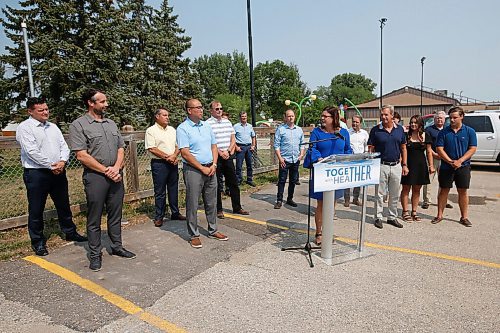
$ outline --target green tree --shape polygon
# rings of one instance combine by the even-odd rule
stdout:
[[[239,113],[243,111],[249,113],[250,111],[250,101],[248,97],[241,97],[237,95],[233,94],[221,94],[214,97],[214,99],[220,101],[223,107],[225,112],[229,113],[229,118],[233,124],[239,122]]]
[[[10,94],[9,95],[8,81],[6,77],[5,65],[0,62],[0,129],[6,126],[11,118],[12,104],[12,100]]]
[[[196,58],[193,62],[192,66],[198,77],[198,82],[203,91],[203,98],[207,103],[218,95],[231,94],[241,97],[249,96],[249,68],[245,55],[236,51],[231,54],[222,54],[216,53],[209,56],[206,55]]]
[[[82,113],[80,98],[83,89],[94,87],[105,91],[110,102],[109,115],[121,125],[130,124],[141,127],[146,126],[153,108],[163,105],[171,109],[174,119],[181,119],[179,108],[186,97],[197,96],[195,77],[189,67],[189,59],[182,59],[182,53],[190,47],[190,38],[183,35],[184,31],[176,23],[177,17],[172,14],[172,8],[168,6],[168,1],[164,0],[157,10],[144,4],[144,0],[119,0],[111,1],[89,0],[76,1],[54,0],[28,0],[20,2],[21,9],[6,7],[3,11],[6,17],[1,23],[5,26],[7,37],[13,41],[15,47],[7,48],[8,53],[0,57],[2,61],[14,68],[14,74],[9,80],[10,92],[15,98],[17,109],[21,107],[29,93],[23,43],[20,27],[21,18],[25,18],[28,23],[30,46],[37,94],[45,96],[58,123],[68,123]]]
[[[283,113],[287,108],[283,102],[288,99],[294,101],[300,101],[303,97],[307,96],[309,92],[304,82],[301,81],[299,72],[296,65],[288,65],[280,60],[275,60],[271,62],[259,63],[255,68],[254,74],[255,76],[255,95],[257,112],[266,116],[266,118],[283,119]]]
[[[148,124],[154,109],[161,107],[165,107],[170,110],[171,121],[175,126],[186,116],[182,108],[185,99],[194,96],[199,96],[201,91],[196,84],[195,75],[190,68],[190,61],[182,57],[183,53],[191,47],[190,37],[184,35],[184,30],[177,25],[177,16],[172,15],[172,7],[168,7],[168,1],[163,1],[158,10],[144,4],[144,1],[128,0],[122,2],[122,10],[131,13],[130,19],[123,24],[123,29],[119,32],[123,43],[121,58],[122,59],[121,70],[124,71],[122,87],[126,96],[136,96],[131,106],[140,112],[127,121],[134,121],[142,127]]]
[[[361,74],[345,73],[336,76],[332,79],[329,87],[328,100],[336,105],[345,104],[344,98],[348,98],[355,104],[363,103],[376,97],[373,92],[377,84],[370,79]]]

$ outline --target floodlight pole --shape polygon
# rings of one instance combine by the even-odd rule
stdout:
[[[382,18],[379,20],[380,24],[380,108],[382,107],[383,103],[382,101],[383,97],[382,98],[383,92],[382,88],[383,68],[383,27],[384,27],[387,20],[387,18]]]
[[[423,114],[423,88],[424,70],[424,62],[426,58],[427,57],[422,57],[421,60],[421,84],[420,101],[420,116],[424,115]]]
[[[27,26],[26,22],[22,21],[21,25],[23,33],[23,38],[24,42],[25,52],[27,67],[28,76],[30,91],[30,97],[35,97],[34,83],[32,74],[31,61],[29,47],[27,33]]]

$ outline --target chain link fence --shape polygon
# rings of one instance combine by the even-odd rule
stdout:
[[[23,180],[23,168],[20,161],[20,148],[14,137],[0,137],[0,230],[26,225],[28,206],[25,186]],[[125,151],[124,183],[125,187],[125,201],[128,202],[153,196],[153,185],[150,164],[151,159],[144,145],[144,131],[122,133],[126,144]],[[258,143],[258,158],[255,158],[254,174],[277,170],[277,163],[272,144],[274,140],[275,128],[256,128]],[[85,197],[82,179],[82,166],[73,153],[71,153],[66,169],[69,186],[69,192],[70,202],[74,213],[85,210]],[[45,218],[56,217],[54,204],[49,196],[45,209]],[[182,163],[179,163],[179,187],[183,188],[182,171]]]

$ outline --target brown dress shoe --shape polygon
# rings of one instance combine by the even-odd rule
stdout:
[[[154,223],[155,227],[161,227],[163,224],[163,220],[155,220]]]
[[[216,239],[222,241],[227,241],[228,239],[229,238],[225,235],[219,232],[217,232],[213,234],[209,234],[208,237],[211,238]]]
[[[185,221],[186,219],[186,217],[179,213],[180,214],[174,215],[171,216],[171,220],[176,220]]]
[[[221,211],[219,212],[217,212],[217,218],[222,219],[226,218],[225,217],[223,212]]]
[[[235,211],[232,212],[235,214],[245,215],[249,215],[249,212],[242,209]]]
[[[353,204],[358,206],[362,206],[362,204],[360,200],[358,199],[357,199],[353,201]]]
[[[199,237],[194,237],[190,239],[190,243],[193,248],[202,248],[202,244],[201,241]]]

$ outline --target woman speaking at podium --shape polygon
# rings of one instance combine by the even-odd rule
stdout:
[[[340,127],[339,111],[337,107],[329,106],[323,109],[321,116],[321,126],[314,129],[310,135],[310,142],[321,141],[314,143],[308,151],[304,163],[304,167],[312,167],[312,164],[320,161],[324,158],[334,154],[352,154],[352,150],[350,144],[349,131]],[[316,234],[315,235],[315,244],[321,245],[322,239],[322,218],[323,196],[323,192],[313,192],[314,186],[314,176],[310,183],[310,187],[311,198],[316,199],[317,203],[315,215]],[[343,196],[343,190],[335,190],[335,200]]]

